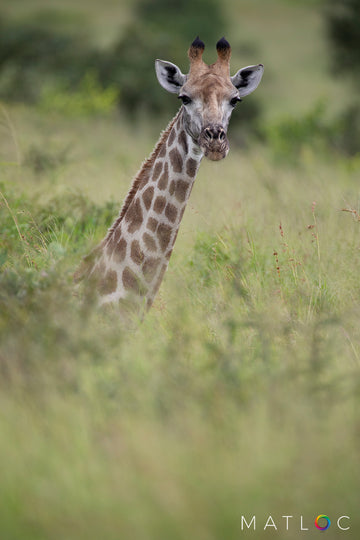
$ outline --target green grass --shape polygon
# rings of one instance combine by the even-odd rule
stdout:
[[[117,203],[91,202],[97,191],[96,183],[84,193],[82,170],[89,156],[78,156],[43,173],[35,173],[31,164],[2,166],[0,327],[1,349],[1,435],[0,531],[3,538],[167,538],[238,538],[246,534],[240,530],[241,515],[256,515],[259,524],[270,515],[279,523],[283,514],[301,516],[312,525],[317,514],[324,513],[335,519],[327,537],[339,538],[335,522],[340,515],[351,515],[351,536],[359,530],[357,499],[359,484],[359,354],[359,280],[358,161],[334,156],[318,156],[307,146],[296,166],[276,161],[264,146],[255,145],[247,151],[235,149],[223,163],[203,163],[185,216],[168,272],[153,309],[140,327],[130,333],[122,331],[116,313],[99,313],[91,302],[80,303],[71,276],[80,258],[103,234],[117,212]],[[58,120],[58,136],[62,138],[70,126],[84,134],[84,149],[91,152],[99,119]],[[101,132],[111,141],[116,130],[125,146],[130,144],[131,134],[118,128],[109,118],[100,121]],[[257,527],[257,538],[276,537],[279,533]],[[107,164],[102,180],[120,166],[116,160]],[[300,536],[298,517],[290,538]],[[13,111],[17,124],[28,115]],[[90,181],[98,168],[86,169]],[[44,118],[38,117],[39,125],[50,127]],[[111,149],[98,160],[109,161]],[[126,191],[128,179],[117,188]]]
[[[140,326],[129,332],[121,328],[116,312],[98,312],[91,297],[83,303],[71,277],[82,256],[102,238],[116,214],[137,168],[156,142],[157,130],[146,120],[140,126],[128,125],[121,116],[66,115],[4,104],[0,115],[0,537],[9,540],[155,539],[237,540],[243,538],[311,538],[319,534],[314,525],[316,515],[327,514],[332,522],[327,539],[358,538],[360,390],[359,272],[360,260],[359,157],[346,157],[329,148],[321,124],[317,136],[308,138],[307,126],[322,90],[332,84],[325,71],[324,43],[318,31],[320,19],[312,3],[273,2],[244,2],[242,15],[257,24],[250,25],[273,74],[264,87],[264,108],[275,110],[265,116],[277,121],[283,112],[306,110],[305,121],[284,122],[281,128],[270,127],[267,144],[255,141],[246,149],[233,146],[223,163],[203,162],[186,211],[168,271],[153,308]],[[257,518],[257,532],[241,531],[241,516]],[[350,515],[351,530],[343,533],[335,525],[339,516]],[[112,3],[105,3],[98,32],[110,18]],[[6,10],[15,17],[24,12],[20,2]],[[270,514],[279,528],[262,530]],[[320,63],[309,65],[312,44]],[[286,532],[283,515],[295,516]],[[290,40],[289,35],[293,16],[298,22]],[[314,83],[305,95],[304,85],[310,78]],[[300,515],[310,531],[300,531]],[[292,63],[287,61],[296,48],[297,55]],[[92,1],[91,13],[99,10]],[[267,13],[259,19],[260,7]]]

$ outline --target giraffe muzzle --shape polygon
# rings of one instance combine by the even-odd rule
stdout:
[[[220,160],[226,157],[229,150],[229,145],[226,133],[222,126],[218,125],[209,125],[204,128],[201,133],[198,142],[200,147],[204,153],[205,157],[211,160],[216,161]]]

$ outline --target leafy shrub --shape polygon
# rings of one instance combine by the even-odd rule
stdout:
[[[347,155],[354,155],[360,151],[360,108],[356,105],[352,105],[331,119],[328,114],[326,106],[324,101],[319,101],[305,114],[301,117],[295,117],[289,116],[263,128],[262,133],[276,156],[288,160],[295,160],[302,156],[305,149],[320,153],[336,152]]]
[[[360,0],[343,0],[339,2],[336,0],[327,0],[325,13],[326,17],[326,24],[329,41],[333,51],[333,57],[332,66],[335,74],[347,72],[350,75],[356,77],[358,82],[360,82]]]
[[[80,244],[84,244],[98,226],[103,230],[108,226],[118,210],[115,202],[109,202],[101,206],[94,203],[77,191],[68,192],[52,198],[44,204],[40,204],[36,201],[21,195],[16,195],[8,189],[5,195],[3,186],[0,186],[0,228],[2,232],[0,240],[0,261],[10,266],[13,257],[23,254],[29,266],[40,266],[63,255],[70,245],[72,250],[76,251]]]
[[[58,28],[55,22],[56,17],[35,17],[25,21],[13,22],[0,18],[0,67],[1,73],[0,96],[6,99],[22,101],[37,101],[41,92],[44,81],[65,79],[69,85],[77,84],[89,67],[89,62],[91,47],[87,38],[79,31],[75,34],[68,33]]]
[[[96,48],[92,43],[90,31],[83,27],[80,32],[72,32],[49,11],[43,18],[40,14],[24,22],[12,22],[3,18],[0,22],[0,98],[13,101],[22,101],[39,104],[42,109],[72,116],[79,115],[106,114],[112,111],[117,103],[133,119],[146,113],[152,116],[162,114],[169,116],[177,107],[176,99],[161,88],[156,79],[153,60],[164,57],[176,63],[186,72],[188,68],[186,52],[191,42],[198,34],[204,40],[210,51],[212,62],[216,57],[215,44],[220,37],[228,34],[228,24],[223,10],[215,0],[181,0],[175,4],[164,0],[140,0],[135,6],[133,20],[114,43],[105,49]],[[242,141],[244,137],[243,131],[235,128],[238,119],[245,118],[248,132],[253,120],[259,115],[259,107],[253,97],[241,115],[235,114],[232,122],[234,135],[233,140]],[[239,46],[236,42],[233,46],[245,51],[248,57],[253,48],[248,44]]]
[[[343,0],[341,3],[336,0],[327,0],[325,3],[325,17],[326,29],[331,53],[331,67],[335,77],[341,77],[345,74],[352,78],[352,82],[359,87],[360,81],[360,0]],[[356,97],[352,104],[339,115],[338,120],[338,128],[337,147],[342,151],[351,155],[358,153],[360,149],[360,107]]]
[[[358,103],[353,103],[344,110],[337,118],[338,128],[336,135],[336,146],[338,150],[350,155],[360,154],[360,107]]]
[[[46,173],[55,169],[62,165],[66,164],[68,160],[69,147],[68,146],[59,150],[52,150],[48,148],[38,146],[33,144],[31,145],[24,158],[24,165],[30,168],[34,173],[39,174]]]
[[[313,149],[322,150],[334,139],[335,133],[334,126],[329,123],[325,114],[326,109],[324,102],[318,102],[305,114],[301,117],[288,116],[277,122],[265,127],[265,135],[270,145],[277,156],[292,159],[301,156],[302,150],[306,147],[312,147]]]
[[[111,85],[106,88],[101,87],[96,74],[93,70],[86,73],[84,77],[79,82],[73,90],[63,80],[57,84],[45,86],[42,91],[38,104],[39,108],[47,112],[55,112],[70,116],[86,116],[100,114],[108,114],[114,111],[119,99],[119,92],[115,86]]]

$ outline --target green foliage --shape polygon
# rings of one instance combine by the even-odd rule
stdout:
[[[74,34],[63,31],[55,22],[56,18],[49,16],[44,19],[38,16],[29,18],[23,22],[12,22],[4,18],[0,19],[0,65],[1,73],[0,96],[5,99],[30,102],[37,101],[42,91],[44,82],[66,80],[69,85],[77,84],[89,67],[89,54],[91,47],[88,41],[84,36],[82,31]]]
[[[360,105],[357,103],[353,103],[342,111],[337,118],[337,127],[335,140],[336,148],[342,152],[349,155],[359,155],[360,149]]]
[[[95,71],[89,71],[80,81],[77,86],[73,89],[63,83],[56,85],[44,87],[41,94],[38,105],[41,111],[53,113],[52,112],[63,114],[69,116],[88,116],[101,114],[104,115],[114,112],[119,100],[119,92],[114,84],[103,88],[99,82]]]
[[[68,163],[69,147],[63,148],[61,150],[57,150],[49,148],[40,147],[33,144],[28,150],[24,158],[24,165],[32,170],[37,174],[41,174],[48,173]]]
[[[27,268],[40,270],[47,269],[59,259],[76,251],[81,243],[93,237],[94,232],[99,225],[105,228],[109,225],[117,211],[117,207],[114,202],[99,206],[94,204],[76,190],[50,199],[43,205],[22,196],[18,197],[12,192],[5,194],[2,187],[0,202],[1,206],[0,225],[2,232],[0,247],[2,255],[2,269],[14,268],[15,261],[14,257],[20,256],[20,258]],[[34,277],[33,270],[29,274]]]
[[[157,82],[154,69],[154,60],[165,55],[167,59],[179,64],[186,73],[188,63],[186,52],[191,42],[199,34],[209,47],[212,62],[216,56],[215,44],[219,38],[228,33],[228,25],[224,11],[215,0],[183,0],[175,4],[170,2],[141,0],[134,6],[134,18],[116,40],[106,48],[99,49],[91,40],[90,34],[85,25],[80,33],[69,31],[66,24],[58,21],[57,14],[47,13],[46,17],[35,16],[24,22],[12,22],[3,18],[0,22],[0,97],[7,100],[37,103],[40,109],[46,112],[53,111],[70,116],[83,116],[112,113],[117,104],[133,119],[146,113],[150,116],[162,114],[168,116],[174,112],[177,106],[175,98],[164,91]],[[247,133],[261,110],[253,98],[251,104],[244,110]],[[234,140],[243,142],[245,130],[234,129]]]
[[[360,34],[359,30],[360,24],[360,0],[344,0],[340,2],[333,0],[327,0],[325,13],[329,40],[332,47],[333,55],[332,67],[336,74],[346,73],[360,81]]]
[[[325,114],[325,106],[323,102],[319,102],[306,114],[302,116],[294,117],[289,116],[271,125],[265,127],[265,134],[275,154],[288,159],[294,159],[301,157],[303,149],[307,147],[319,151],[324,151],[329,145],[333,139],[335,134],[334,127],[328,124]]]
[[[357,105],[352,106],[330,119],[327,108],[324,101],[318,101],[306,114],[296,117],[290,116],[267,125],[261,130],[275,155],[280,158],[292,161],[301,159],[305,152],[327,154],[335,151],[340,154],[355,155],[359,152],[360,144],[360,134],[359,123],[360,111]]]

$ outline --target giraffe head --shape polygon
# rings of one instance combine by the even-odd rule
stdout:
[[[263,64],[245,67],[239,70],[234,76],[230,77],[230,63],[231,49],[229,44],[223,37],[216,45],[218,57],[214,64],[208,65],[201,59],[205,47],[203,42],[197,37],[189,48],[190,72],[186,75],[173,63],[161,60],[156,60],[155,66],[158,79],[160,83],[167,91],[178,94],[183,103],[185,127],[188,133],[200,147],[206,157],[212,160],[219,160],[225,157],[230,149],[227,137],[227,130],[232,111],[241,98],[249,94],[256,89],[262,77],[263,71]]]

